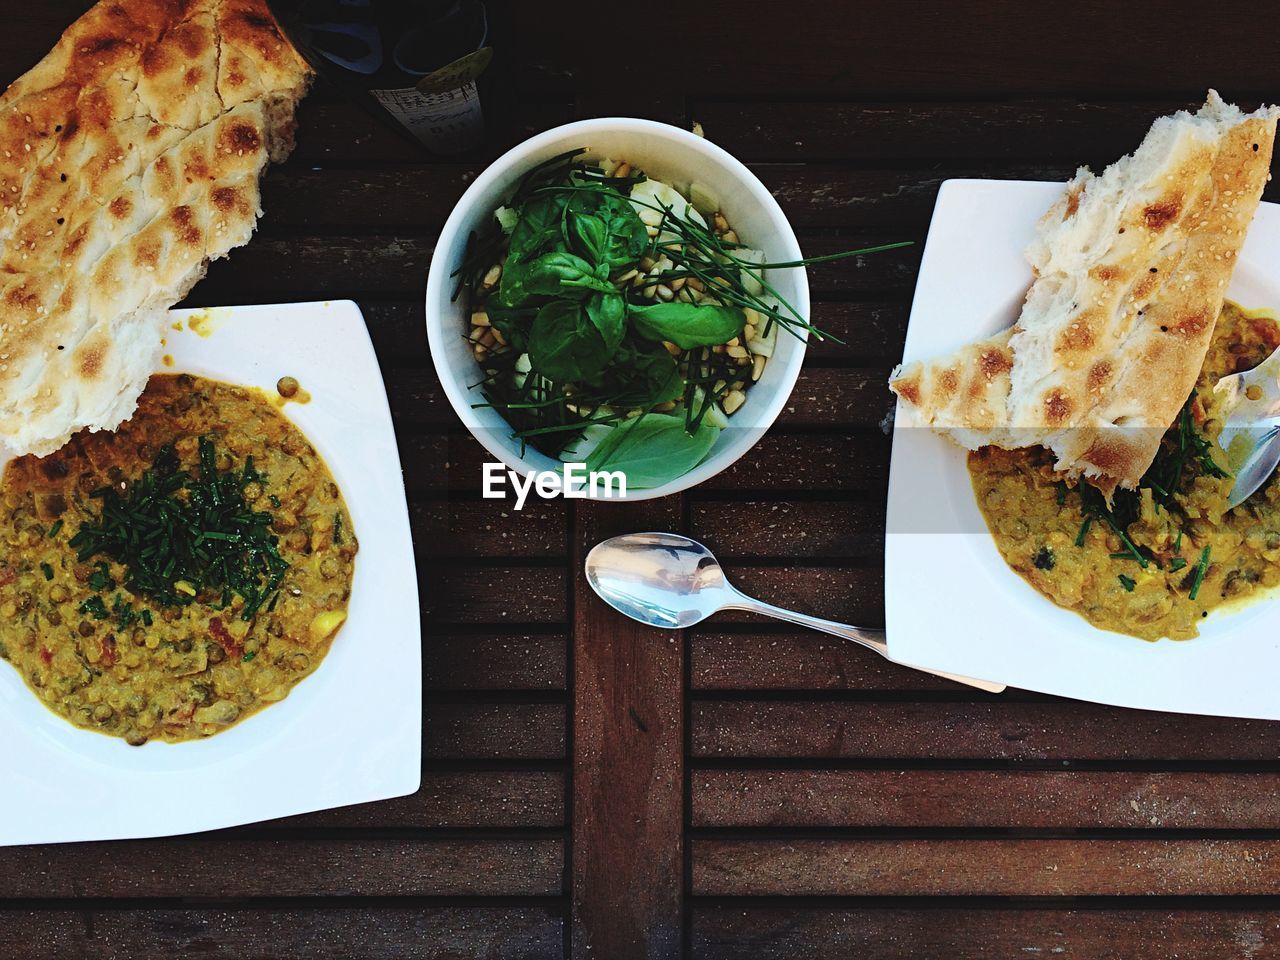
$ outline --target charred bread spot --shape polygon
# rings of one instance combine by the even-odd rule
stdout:
[[[220,137],[220,146],[225,150],[235,153],[252,153],[258,151],[262,143],[260,132],[254,124],[243,120],[236,120],[224,128]]]
[[[938,377],[939,392],[944,395],[950,396],[956,392],[959,386],[959,379],[957,373],[954,369],[948,369],[941,371]]]
[[[132,212],[133,204],[126,195],[120,195],[111,201],[108,207],[110,214],[115,218],[121,220],[128,216]]]
[[[1043,399],[1046,421],[1051,426],[1060,426],[1068,420],[1071,415],[1074,406],[1070,399],[1063,395],[1060,390],[1054,389]]]
[[[1113,373],[1112,364],[1107,360],[1099,360],[1091,366],[1087,378],[1088,389],[1092,391],[1098,391],[1110,381]]]
[[[1068,193],[1067,197],[1067,201],[1063,216],[1063,220],[1068,219],[1076,214],[1079,208],[1080,201],[1084,191],[1084,187],[1080,186],[1071,189]]]
[[[1095,315],[1089,312],[1081,314],[1060,333],[1055,345],[1055,352],[1060,353],[1080,352],[1089,350],[1095,345],[1096,337],[1094,330]]]
[[[1149,229],[1155,232],[1162,231],[1180,215],[1182,204],[1181,198],[1169,198],[1152,204],[1144,208],[1142,215],[1144,222]]]
[[[203,238],[200,230],[195,224],[194,213],[189,205],[181,205],[174,208],[170,214],[170,218],[174,225],[178,242],[190,246],[197,246],[202,244]]]
[[[96,379],[102,368],[103,356],[103,348],[101,344],[95,344],[81,351],[78,363],[79,370],[82,377],[88,380]]]
[[[979,368],[983,377],[989,382],[1012,369],[1012,358],[1003,351],[996,349],[989,349],[982,352],[979,359]]]
[[[1184,317],[1171,327],[1172,331],[1191,337],[1200,335],[1213,324],[1213,320],[1206,311],[1201,310],[1190,314]]]
[[[894,391],[905,400],[914,405],[920,405],[920,381],[919,374],[896,381],[891,385]]]

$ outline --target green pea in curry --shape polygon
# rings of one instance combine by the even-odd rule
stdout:
[[[183,374],[153,376],[133,417],[115,432],[81,433],[50,457],[21,457],[7,464],[0,486],[0,657],[9,660],[42,703],[74,724],[140,745],[152,739],[174,742],[207,738],[285,696],[319,666],[346,617],[358,544],[342,494],[316,450],[263,392]]]
[[[969,454],[969,469],[977,501],[1000,552],[1008,565],[1055,604],[1076,612],[1097,627],[1146,639],[1189,639],[1198,635],[1198,624],[1212,609],[1257,596],[1280,583],[1280,489],[1274,478],[1237,508],[1228,512],[1225,504],[1233,482],[1216,439],[1222,428],[1214,386],[1221,377],[1253,368],[1280,345],[1280,325],[1274,317],[1226,302],[1196,387],[1178,421],[1167,432],[1156,460],[1135,491],[1118,490],[1110,507],[1091,485],[1067,483],[1054,472],[1052,456],[1040,448],[1009,451],[988,447]]]

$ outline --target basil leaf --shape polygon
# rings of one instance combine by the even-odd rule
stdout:
[[[684,383],[675,358],[656,342],[632,339],[614,357],[610,375],[617,376],[615,404],[628,407],[647,407],[674,400],[684,394]]]
[[[612,352],[580,303],[566,300],[556,300],[543,306],[537,313],[528,337],[528,352],[533,371],[557,383],[579,382],[593,378],[603,370]]]
[[[569,210],[566,219],[571,247],[584,258],[597,265],[605,260],[608,237],[608,229],[604,219],[596,215]]]
[[[579,257],[567,252],[555,251],[541,256],[529,264],[523,282],[524,289],[531,294],[568,297],[584,295],[594,290],[604,293],[615,293],[611,284],[597,277],[591,264]]]
[[[627,199],[613,190],[578,190],[568,202],[567,215],[570,220],[575,216],[591,215],[600,220],[604,228],[605,241],[593,261],[599,264],[607,264],[612,274],[622,273],[636,264],[650,246],[647,231],[636,210]]]
[[[595,293],[586,301],[585,308],[588,317],[600,334],[611,356],[615,352],[622,340],[625,330],[626,304],[621,294],[614,292],[608,293]]]
[[[637,333],[647,339],[670,342],[683,349],[722,344],[741,334],[746,317],[740,307],[671,302],[648,305],[628,305],[628,314]]]
[[[566,196],[558,194],[543,194],[530,199],[519,208],[519,218],[512,232],[507,258],[522,262],[530,261],[559,241],[561,232],[561,224],[567,204]]]
[[[616,470],[626,474],[628,488],[643,489],[655,487],[684,475],[705,458],[719,434],[719,430],[706,423],[699,424],[693,435],[685,433],[685,418],[665,415],[647,414],[614,428],[590,454],[585,462],[588,470]]]

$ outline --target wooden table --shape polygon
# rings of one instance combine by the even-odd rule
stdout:
[[[958,175],[1062,180],[1082,161],[1099,167],[1136,146],[1153,116],[1199,100],[1210,83],[1242,102],[1277,96],[1275,33],[1221,3],[1206,12],[1079,2],[1063,20],[1029,3],[854,5],[720,1],[689,5],[671,26],[632,5],[497,4],[513,102],[483,158],[429,162],[321,86],[304,105],[296,155],[266,178],[263,225],[252,245],[212,268],[191,299],[196,305],[350,297],[360,301],[381,358],[399,433],[422,582],[426,698],[422,790],[414,797],[193,837],[0,850],[0,957],[423,958],[1065,958],[1280,957],[1280,725],[1130,712],[1013,691],[995,697],[895,667],[846,643],[734,616],[681,636],[642,631],[601,608],[579,575],[583,552],[604,535],[643,528],[687,530],[711,543],[744,587],[776,602],[859,623],[881,623],[883,508],[888,461],[886,373],[899,356],[920,248],[812,269],[816,323],[848,341],[814,348],[784,417],[743,462],[687,495],[637,505],[538,503],[520,511],[479,497],[481,448],[462,431],[441,394],[424,345],[421,296],[434,236],[464,185],[496,152],[529,133],[577,116],[631,113],[704,126],[707,136],[746,160],[775,192],[811,254],[898,238],[923,241],[938,183]],[[0,76],[13,77],[47,49],[84,0],[24,4],[0,30]]]

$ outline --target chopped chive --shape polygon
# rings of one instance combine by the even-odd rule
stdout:
[[[1211,551],[1211,547],[1207,544],[1203,550],[1195,571],[1193,580],[1188,599],[1195,600],[1202,584],[1208,568]]]
[[[1075,545],[1079,547],[1084,545],[1085,539],[1094,519],[1092,515],[1087,515],[1082,523],[1078,533],[1075,539]]]
[[[51,581],[54,577],[54,571],[51,565],[47,562],[43,562],[39,565],[46,581]]]
[[[1175,557],[1170,562],[1170,571],[1177,571],[1182,569],[1187,566],[1187,561],[1181,557]]]
[[[1058,506],[1062,506],[1065,502],[1068,490],[1067,484],[1064,481],[1060,480],[1055,483],[1056,489],[1056,502]]]
[[[63,526],[63,520],[59,518],[54,521],[54,522],[49,529],[46,535],[49,538],[55,537],[61,530]]]
[[[1132,592],[1135,588],[1136,584],[1135,580],[1123,574],[1118,575],[1118,579],[1122,587],[1128,592]]]

